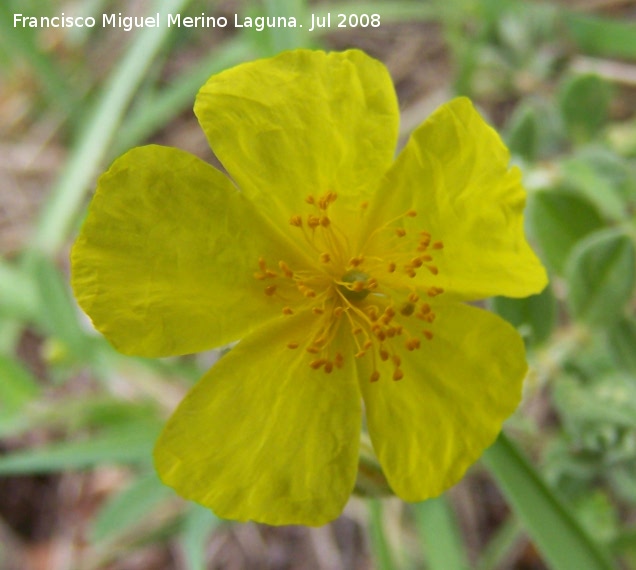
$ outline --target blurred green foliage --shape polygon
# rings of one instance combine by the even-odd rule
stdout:
[[[484,467],[492,473],[512,510],[482,552],[468,554],[449,496],[411,507],[403,524],[417,535],[416,544],[398,541],[387,525],[383,501],[370,501],[367,522],[377,568],[501,568],[527,532],[552,568],[577,570],[636,565],[636,348],[635,287],[636,121],[633,101],[636,25],[623,19],[546,4],[501,0],[325,2],[313,5],[304,0],[256,0],[236,3],[242,13],[290,15],[324,11],[382,13],[383,23],[429,22],[440,26],[452,58],[454,92],[469,95],[498,121],[528,187],[527,230],[551,274],[551,285],[542,294],[526,299],[492,299],[490,307],[517,327],[526,341],[532,370],[525,404],[508,425],[518,444],[503,436],[485,456]],[[328,47],[330,38],[293,28],[257,33],[249,29],[220,37],[208,48],[204,31],[167,27],[131,32],[105,67],[94,69],[88,56],[106,40],[102,29],[72,29],[59,37],[57,48],[46,47],[40,31],[12,27],[12,13],[56,14],[65,3],[8,0],[0,4],[0,72],[9,90],[31,83],[31,122],[54,116],[69,153],[37,219],[30,242],[0,261],[0,438],[0,476],[57,472],[115,465],[125,467],[129,481],[102,503],[88,531],[93,562],[85,568],[98,568],[151,542],[177,541],[188,569],[204,568],[206,541],[225,524],[204,509],[181,502],[155,478],[150,451],[167,413],[208,364],[200,358],[152,360],[124,358],[93,332],[78,310],[69,291],[65,259],[97,174],[118,154],[153,137],[191,106],[198,88],[209,75],[237,63],[298,46]],[[26,329],[42,339],[40,355],[49,371],[44,382],[16,355]],[[211,7],[195,0],[148,1],[147,10],[197,15]],[[86,15],[119,10],[122,5],[106,0],[81,3]],[[83,374],[94,380],[88,392],[57,391]],[[25,444],[33,433],[49,434],[38,447]],[[189,64],[168,72],[169,63],[186,54]],[[543,410],[538,419],[528,411],[534,401]]]

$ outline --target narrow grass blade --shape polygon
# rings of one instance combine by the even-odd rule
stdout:
[[[446,497],[442,496],[413,505],[418,532],[425,549],[425,557],[428,570],[468,570],[468,563],[461,537],[461,533]]]
[[[0,353],[0,412],[4,413],[17,411],[26,404],[31,401],[39,395],[40,391],[37,381],[27,369],[23,365],[13,358]]]
[[[208,567],[206,562],[205,553],[205,547],[208,540],[213,531],[221,524],[221,520],[213,514],[210,510],[198,505],[193,505],[186,517],[184,523],[180,541],[184,554],[186,570],[204,570]]]
[[[32,69],[34,77],[44,89],[47,97],[58,107],[70,115],[73,111],[76,103],[77,90],[67,82],[66,75],[59,67],[56,61],[37,48],[34,38],[34,34],[32,29],[19,26],[14,27],[14,13],[6,2],[0,2],[0,40],[13,63],[19,58],[24,59]]]
[[[484,454],[483,461],[500,486],[507,499],[550,566],[553,570],[610,570],[614,567],[608,554],[596,543],[587,534],[561,501],[548,487],[543,481],[540,476],[506,436],[502,433],[497,440]]]
[[[369,528],[371,548],[375,562],[375,568],[378,570],[397,570],[397,568],[392,551],[386,536],[383,521],[383,506],[381,500],[375,499],[368,500],[369,520]]]
[[[150,462],[153,445],[157,435],[157,430],[145,425],[132,424],[124,428],[116,429],[82,441],[61,442],[43,448],[23,450],[0,456],[0,475],[11,475],[31,473],[46,473],[86,468],[99,464],[141,464]]]
[[[174,494],[170,489],[162,484],[154,472],[137,477],[134,481],[120,492],[109,498],[99,511],[92,523],[90,533],[90,538],[92,542],[111,540],[125,533],[146,517],[160,503]]]
[[[510,516],[501,526],[490,540],[484,549],[481,551],[479,560],[474,570],[495,570],[505,568],[505,563],[525,536],[522,526],[518,518],[514,516]]]
[[[178,77],[167,87],[157,94],[151,97],[141,105],[132,109],[118,134],[113,150],[112,155],[117,156],[146,139],[185,109],[193,107],[195,97],[198,90],[210,76],[236,64],[246,60],[255,55],[249,45],[239,36],[228,41]]]
[[[95,106],[77,140],[66,166],[56,184],[38,222],[34,239],[35,248],[50,255],[58,251],[66,239],[81,206],[88,187],[101,164],[117,133],[126,110],[152,62],[173,28],[166,26],[142,29],[104,86]],[[184,9],[190,0],[160,0],[156,2],[150,13],[160,12],[165,20],[167,13],[178,13]]]

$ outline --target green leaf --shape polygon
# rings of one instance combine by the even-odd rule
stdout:
[[[636,59],[636,43],[634,39],[636,35],[636,25],[632,22],[586,15],[578,13],[566,13],[564,19],[567,30],[579,49],[588,54],[631,59]]]
[[[519,519],[515,516],[509,516],[502,525],[498,528],[481,553],[477,564],[474,570],[495,570],[504,567],[505,562],[524,537],[523,528]]]
[[[66,240],[74,222],[84,202],[85,195],[111,145],[115,140],[125,112],[155,57],[175,27],[160,26],[155,28],[146,28],[137,33],[131,45],[103,86],[97,100],[78,137],[63,170],[53,188],[39,218],[33,240],[33,247],[49,255],[58,252]],[[150,14],[161,13],[165,22],[167,13],[178,13],[184,9],[190,0],[156,0],[149,10]]]
[[[491,308],[518,329],[521,335],[527,340],[530,345],[538,345],[546,341],[550,336],[555,325],[557,305],[551,288],[549,284],[540,294],[521,299],[515,299],[503,297],[496,297],[491,300]]]
[[[28,402],[33,400],[40,392],[37,381],[25,367],[14,359],[4,355],[0,355],[0,411],[5,414],[17,411]]]
[[[47,333],[60,341],[77,357],[81,359],[85,357],[90,348],[90,339],[79,324],[79,312],[72,298],[68,284],[52,261],[38,252],[30,252],[26,265],[37,287],[41,308],[38,321]]]
[[[122,124],[109,155],[113,158],[139,144],[159,130],[187,108],[191,109],[197,92],[210,76],[232,66],[256,56],[241,34],[224,43],[176,77],[170,85],[163,85],[154,93],[142,101],[138,101],[133,107]]]
[[[539,137],[538,130],[539,132],[538,118],[534,109],[527,105],[520,105],[515,111],[507,127],[507,133],[506,138],[507,144],[512,154],[521,157],[530,162],[534,161],[538,155]]]
[[[383,508],[383,502],[379,499],[369,499],[367,503],[369,510],[369,528],[371,548],[377,570],[396,570],[397,566],[394,559],[394,554],[387,538],[382,514]]]
[[[154,472],[137,477],[131,484],[115,495],[109,498],[98,512],[92,523],[90,531],[90,541],[97,542],[112,539],[128,531],[151,513],[154,507],[174,494],[172,490],[162,484]]]
[[[32,280],[20,267],[16,267],[13,263],[0,259],[0,311],[3,316],[15,317],[24,320],[28,320],[37,315],[39,309],[38,300],[38,293]]]
[[[498,483],[502,491],[552,570],[611,570],[614,566],[609,556],[584,530],[557,496],[551,491],[531,465],[516,448],[510,440],[502,433],[494,444],[484,454],[483,461]]]
[[[559,189],[539,191],[531,195],[528,204],[528,221],[530,225],[530,231],[542,251],[545,262],[557,273],[562,273],[573,246],[582,238],[590,233],[603,227],[604,223],[598,211],[584,198],[570,191]]]
[[[558,97],[559,105],[564,122],[571,136],[575,142],[582,142],[590,140],[595,136],[607,120],[611,95],[610,86],[598,76],[590,74],[586,74],[573,77],[565,81],[560,90]]]
[[[413,505],[417,529],[425,548],[426,558],[426,568],[430,570],[465,570],[469,567],[460,532],[457,522],[446,498],[442,496]]]
[[[184,554],[186,566],[186,570],[204,570],[207,566],[205,554],[206,550],[206,544],[213,531],[223,522],[209,510],[194,503],[185,519],[180,541]]]
[[[28,27],[14,26],[14,14],[22,12],[31,15],[28,10],[14,10],[5,2],[0,2],[0,41],[11,55],[14,65],[19,58],[27,61],[33,72],[33,79],[42,86],[48,100],[53,102],[55,106],[67,114],[72,114],[77,104],[79,93],[77,88],[69,79],[75,76],[59,66],[58,62],[61,58],[49,57],[47,50],[43,50],[35,30]]]
[[[628,202],[630,198],[628,169],[622,159],[614,152],[601,146],[588,146],[579,150],[571,157],[561,162],[559,166],[560,174],[564,184],[589,200],[606,217],[613,220],[621,221],[626,219]]]
[[[631,429],[636,429],[636,385],[621,374],[614,373],[608,375],[597,377],[585,384],[570,377],[562,376],[553,388],[553,397],[555,406],[559,410],[561,418],[570,435],[584,441],[586,431],[590,432],[592,439],[596,441],[603,426],[610,424],[625,427]]]
[[[609,353],[618,367],[636,377],[636,319],[624,317],[619,320],[606,330],[606,340]]]
[[[158,433],[156,426],[134,423],[130,425],[120,427],[82,441],[66,441],[35,449],[27,449],[0,456],[0,475],[10,475],[32,473],[46,473],[86,468],[99,464],[141,464],[150,462],[153,445]]]
[[[582,240],[574,249],[566,267],[565,274],[568,286],[568,302],[575,317],[591,324],[609,325],[618,321],[621,317],[625,306],[632,296],[636,278],[636,251],[632,239],[620,230],[608,229],[594,233]]]

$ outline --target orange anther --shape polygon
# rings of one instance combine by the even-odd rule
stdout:
[[[332,372],[334,366],[333,362],[329,361],[328,360],[325,364],[325,372],[329,374],[330,373]]]
[[[388,265],[388,272],[391,273],[395,272],[396,268],[396,264],[394,262],[390,262]]]
[[[307,219],[307,223],[310,228],[314,229],[320,225],[320,218],[317,216],[312,215],[308,215]]]
[[[289,224],[298,227],[302,227],[302,220],[301,216],[297,215],[293,215],[290,219]]]
[[[423,330],[422,333],[425,337],[427,340],[431,340],[433,337],[434,336],[432,332],[428,330]]]
[[[406,234],[406,230],[405,230],[402,228],[397,228],[395,232],[398,237],[404,237]]]
[[[326,252],[324,252],[320,254],[319,258],[322,263],[329,263],[331,260],[330,254]]]
[[[398,381],[402,379],[404,376],[403,371],[399,368],[395,370],[392,376],[392,378],[394,381]]]
[[[412,210],[408,210],[405,215],[408,217],[415,217],[417,216],[417,212],[415,210],[411,209]]]
[[[376,370],[374,370],[370,377],[370,382],[376,382],[379,380],[380,376],[379,372]]]
[[[442,241],[437,241],[432,244],[433,249],[435,249],[439,250],[444,248],[444,245]]]
[[[331,222],[329,218],[326,216],[322,216],[320,219],[320,223],[323,227],[327,227],[329,226]]]
[[[299,345],[299,343],[295,342],[290,342],[287,344],[287,348],[292,349],[297,349]]]
[[[436,275],[440,272],[439,271],[437,267],[433,265],[426,265],[427,269],[434,275]]]
[[[366,309],[366,312],[369,317],[371,321],[375,322],[379,318],[378,311],[377,307],[373,306],[371,306]]]
[[[429,288],[427,292],[428,296],[433,297],[434,297],[444,292],[442,291],[445,291],[441,288],[433,286]]]
[[[359,292],[364,290],[365,288],[365,283],[360,281],[356,281],[351,284],[350,288],[352,291]]]
[[[293,277],[293,273],[289,266],[285,262],[281,260],[280,262],[279,260],[279,267],[284,274],[287,278],[291,278]]]
[[[327,360],[323,358],[322,358],[311,361],[309,365],[313,369],[318,369],[324,365],[326,364]]]
[[[288,306],[287,306],[282,309],[282,313],[285,315],[290,315],[294,314],[294,312],[292,308]]]
[[[413,292],[409,294],[407,298],[410,303],[417,303],[419,300],[419,296],[415,293]]]
[[[276,291],[276,286],[274,285],[270,285],[266,287],[265,287],[264,291],[267,296],[273,296]]]

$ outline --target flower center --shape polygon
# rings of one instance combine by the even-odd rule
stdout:
[[[444,249],[441,241],[433,242],[429,232],[416,228],[410,219],[418,216],[414,210],[409,210],[375,229],[358,251],[354,251],[347,234],[333,222],[330,211],[337,198],[336,192],[328,192],[320,197],[308,196],[306,200],[311,209],[311,213],[291,215],[290,224],[312,252],[314,262],[302,267],[292,267],[284,260],[278,260],[278,269],[272,269],[264,257],[259,258],[255,278],[264,282],[263,293],[280,304],[283,315],[305,312],[311,316],[306,338],[293,338],[286,344],[289,349],[303,349],[308,355],[308,366],[328,373],[343,366],[345,356],[339,342],[341,335],[349,333],[355,347],[354,358],[371,358],[372,368],[370,382],[380,379],[381,361],[391,364],[393,381],[402,379],[401,356],[404,352],[418,350],[422,340],[431,341],[434,336],[432,326],[436,316],[432,300],[444,291],[434,283],[439,271],[433,260]],[[368,206],[365,202],[358,212],[361,224]]]
[[[365,286],[370,276],[361,271],[355,270],[349,270],[341,277],[341,281],[346,284],[351,284],[351,286],[343,285],[338,285],[339,290],[348,301],[361,301],[367,297],[370,292]]]

